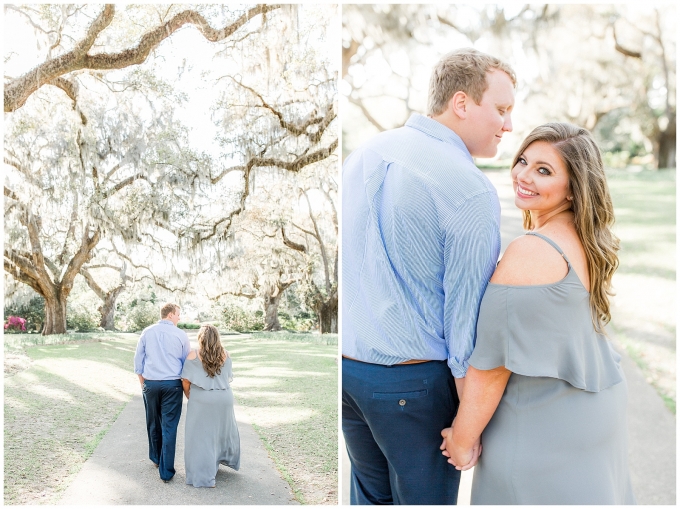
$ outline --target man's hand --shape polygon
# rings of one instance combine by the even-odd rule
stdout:
[[[459,446],[458,441],[453,441],[453,427],[455,424],[455,419],[451,427],[443,429],[441,433],[443,440],[440,448],[444,456],[448,458],[448,462],[456,467],[457,470],[465,471],[475,466],[482,451],[482,447],[480,437],[475,441],[471,447],[463,447]]]
[[[138,374],[139,379],[140,383],[140,386],[143,388],[145,380],[141,374]]]

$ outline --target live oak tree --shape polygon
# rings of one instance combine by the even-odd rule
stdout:
[[[267,80],[266,86],[256,89],[248,79],[227,73],[221,79],[229,88],[217,112],[226,114],[223,121],[240,126],[232,131],[237,135],[221,139],[223,146],[236,146],[245,156],[245,164],[228,167],[213,176],[222,179],[232,171],[243,172],[251,187],[243,202],[243,215],[238,219],[237,238],[242,253],[226,278],[229,294],[262,299],[266,328],[271,331],[279,328],[277,309],[284,291],[295,285],[308,305],[319,317],[322,332],[337,332],[337,223],[332,205],[313,212],[317,225],[335,222],[335,234],[328,239],[319,229],[315,234],[322,242],[312,241],[320,248],[305,245],[303,249],[290,249],[284,238],[284,227],[297,215],[301,214],[309,220],[309,208],[299,189],[321,187],[329,192],[327,180],[333,182],[337,163],[337,134],[335,104],[337,72],[331,59],[312,45],[302,44],[328,25],[325,20],[297,28],[297,38],[288,37],[289,43],[281,45],[278,53],[266,51],[248,62],[251,69],[264,68],[281,77],[277,80]],[[251,161],[270,166],[255,179],[251,179],[248,168]]]
[[[8,122],[5,163],[10,167],[6,188],[6,270],[56,302],[44,334],[64,331],[65,303],[76,274],[81,273],[107,304],[122,284],[106,290],[86,264],[101,239],[118,245],[128,254],[139,247],[153,250],[156,257],[191,266],[195,275],[205,270],[206,254],[218,256],[230,238],[233,220],[244,212],[258,174],[296,174],[306,167],[330,157],[337,148],[335,93],[335,78],[328,56],[311,47],[309,40],[325,30],[333,13],[328,7],[317,7],[311,22],[294,7],[269,6],[233,10],[224,6],[201,6],[198,13],[181,7],[129,6],[119,14],[112,5],[92,16],[93,6],[48,6],[12,8],[48,41],[43,45],[44,63],[7,82],[5,100]],[[213,51],[218,65],[201,73],[221,96],[212,113],[219,139],[209,150],[192,147],[191,129],[179,122],[177,113],[188,101],[188,94],[177,87],[177,80],[191,64],[183,62],[173,78],[165,62],[173,56],[159,43],[184,24],[194,25],[205,39],[218,41]],[[182,279],[173,268],[161,278],[174,288],[180,288]],[[64,271],[59,265],[73,261],[73,270]],[[41,273],[41,285],[34,282],[36,269]],[[98,67],[104,59],[115,63],[108,67]],[[148,271],[155,277],[158,270],[156,262]],[[30,251],[41,256],[24,257]],[[78,246],[74,239],[85,239]]]
[[[155,262],[152,269],[149,263],[142,261],[151,258],[148,253],[143,253],[144,249],[132,249],[127,253],[120,251],[114,243],[109,243],[107,239],[98,245],[92,254],[89,262],[81,267],[80,273],[84,278],[88,286],[102,302],[98,309],[100,316],[99,326],[106,330],[115,330],[115,318],[116,304],[120,295],[138,282],[146,282],[154,287],[162,289],[173,294],[181,295],[187,291],[188,284],[185,278],[180,282],[180,286],[174,286],[168,283],[168,279],[173,280],[178,280],[178,270],[171,268],[164,268]]]
[[[337,197],[336,156],[307,167],[298,174],[279,177],[273,175],[261,176],[259,188],[249,199],[248,208],[235,222],[230,250],[223,257],[221,263],[216,260],[210,261],[217,269],[210,283],[208,295],[215,300],[225,295],[261,300],[266,330],[279,330],[278,307],[285,291],[295,290],[302,302],[317,315],[321,332],[337,332],[337,293],[338,279],[337,212],[334,205]]]
[[[156,215],[171,216],[174,203],[171,195],[179,180],[173,171],[158,168],[156,157],[159,150],[167,150],[167,140],[178,134],[170,114],[160,115],[160,119],[143,120],[132,104],[122,101],[116,103],[95,105],[79,98],[80,113],[74,112],[70,103],[48,91],[40,91],[41,101],[12,115],[6,123],[5,164],[8,169],[5,185],[5,239],[4,260],[5,270],[45,298],[46,319],[43,334],[64,333],[66,326],[66,303],[75,279],[103,237],[134,245],[146,241],[160,243],[153,230]],[[156,98],[157,109],[162,110],[160,98]],[[166,109],[173,102],[167,98]]]
[[[282,225],[281,234],[284,245],[290,249],[304,254],[307,261],[306,269],[300,285],[300,290],[308,306],[314,310],[319,320],[320,333],[338,333],[338,327],[338,221],[336,203],[338,189],[334,174],[335,163],[330,161],[325,164],[318,165],[314,174],[304,182],[299,183],[298,194],[301,204],[301,212],[292,218],[287,225]]]
[[[253,208],[249,208],[246,220],[241,220],[236,228],[232,255],[220,267],[206,292],[207,296],[216,302],[225,296],[240,297],[261,302],[263,314],[265,331],[276,331],[282,328],[278,318],[278,309],[285,291],[302,279],[305,262],[304,258],[292,252],[283,245],[279,230],[274,222],[255,222],[252,216]]]

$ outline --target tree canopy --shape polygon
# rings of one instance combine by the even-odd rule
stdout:
[[[42,333],[64,332],[66,301],[76,275],[81,274],[102,301],[125,288],[125,280],[145,277],[170,290],[191,291],[185,280],[207,270],[209,261],[230,252],[234,221],[248,208],[249,198],[260,191],[256,182],[282,181],[330,158],[336,150],[336,78],[323,36],[335,14],[334,6],[309,7],[266,5],[236,7],[220,5],[187,6],[40,5],[6,7],[7,19],[21,24],[22,37],[35,40],[38,50],[32,54],[18,42],[5,57],[7,71],[17,75],[5,79],[6,128],[5,133],[5,272],[27,284],[46,299],[47,324]],[[104,269],[109,269],[109,287],[100,283]],[[31,69],[23,69],[32,58],[37,62]]]

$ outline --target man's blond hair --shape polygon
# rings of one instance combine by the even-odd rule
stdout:
[[[174,313],[180,308],[180,306],[176,304],[172,303],[166,303],[161,307],[160,314],[161,319],[165,319],[169,314]]]
[[[448,103],[456,92],[461,91],[471,97],[476,103],[480,104],[484,93],[488,87],[486,76],[488,72],[499,70],[505,72],[516,87],[516,77],[513,69],[499,59],[471,48],[463,48],[446,54],[436,65],[431,76],[428,97],[428,108],[427,112],[429,116],[439,115],[445,111]]]

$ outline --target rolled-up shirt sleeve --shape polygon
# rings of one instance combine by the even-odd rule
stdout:
[[[134,369],[135,373],[141,375],[143,374],[145,357],[145,347],[146,341],[144,331],[140,337],[138,341],[134,358]]]
[[[500,217],[495,194],[490,191],[472,196],[458,206],[445,227],[444,268],[444,332],[449,351],[448,364],[454,377],[459,378],[465,377],[468,367],[468,360],[475,346],[477,319],[482,298],[489,280],[494,271],[500,249],[500,236],[499,227]]]

